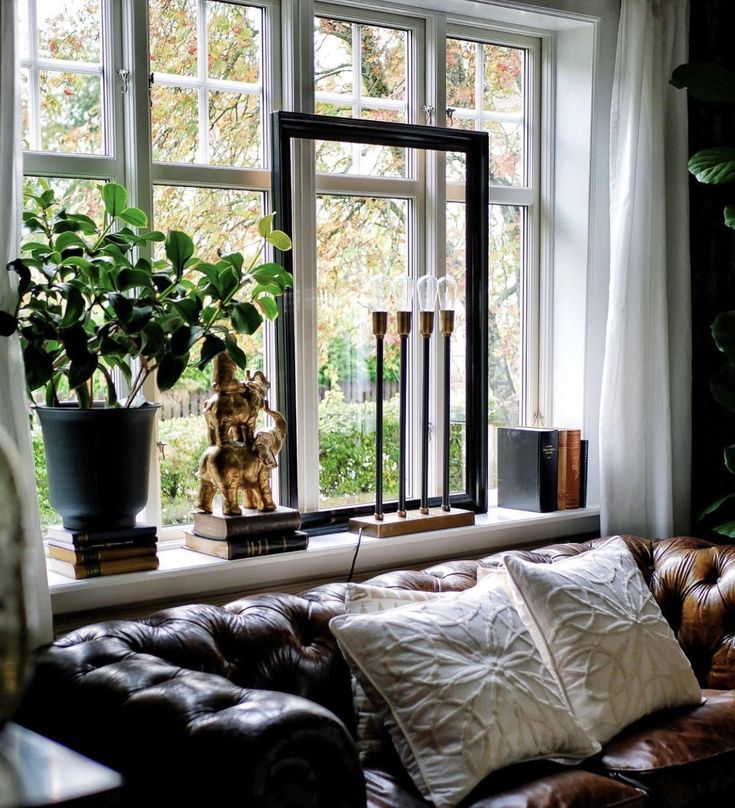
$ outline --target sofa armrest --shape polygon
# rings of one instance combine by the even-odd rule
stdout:
[[[294,805],[315,808],[365,806],[365,785],[355,746],[345,726],[330,711],[302,697],[279,692],[241,688],[221,676],[176,667],[147,654],[130,654],[126,659],[85,670],[77,670],[73,678],[63,676],[40,660],[16,720],[115,768],[124,775],[131,802],[142,800],[191,804],[244,805],[260,808]]]

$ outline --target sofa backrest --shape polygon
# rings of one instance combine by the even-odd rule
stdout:
[[[349,671],[328,628],[329,620],[344,610],[345,584],[329,584],[295,595],[270,593],[242,598],[222,607],[201,604],[171,608],[137,620],[110,621],[80,628],[60,638],[39,655],[31,702],[42,712],[41,697],[47,697],[58,711],[60,702],[69,706],[70,715],[89,701],[89,691],[111,678],[124,690],[130,683],[119,678],[122,663],[127,675],[141,678],[134,686],[149,685],[159,663],[223,676],[240,687],[276,690],[309,698],[336,713],[352,731],[354,727]],[[735,688],[735,547],[716,545],[690,537],[659,541],[624,536],[644,576],[691,663],[702,686],[720,689]],[[502,563],[498,553],[476,561],[449,561],[421,571],[394,571],[369,580],[374,585],[430,591],[462,590],[475,584],[478,566],[495,566]],[[553,563],[596,547],[603,539],[587,542],[550,545],[535,551],[513,551],[537,563]]]

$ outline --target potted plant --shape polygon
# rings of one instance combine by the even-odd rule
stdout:
[[[104,206],[104,222],[65,209],[45,182],[36,192],[27,194],[23,222],[28,235],[18,258],[6,267],[18,276],[18,301],[14,312],[0,312],[0,336],[19,334],[24,360],[28,394],[43,389],[46,404],[37,406],[47,458],[50,499],[68,529],[130,528],[147,500],[148,462],[157,406],[143,400],[142,385],[155,372],[159,390],[169,390],[194,358],[201,369],[223,350],[243,369],[248,360],[236,341],[236,333],[251,334],[278,313],[276,300],[293,280],[280,264],[259,261],[266,243],[285,251],[291,247],[287,234],[273,228],[274,213],[261,217],[257,223],[262,245],[248,262],[241,253],[224,254],[213,264],[195,258],[192,239],[184,232],[148,230],[145,212],[127,205],[127,191],[114,181],[99,187]],[[144,255],[155,241],[163,243],[165,256],[153,261]],[[117,389],[122,379],[126,396]],[[94,400],[102,390],[105,400]]]
[[[735,102],[735,72],[714,63],[699,62],[680,65],[673,72],[671,84],[678,88],[687,88],[691,96],[699,100],[711,102]],[[714,399],[727,410],[735,413],[735,310],[719,313],[712,325],[711,332],[716,346],[726,359],[710,380],[710,390]],[[711,147],[696,152],[689,160],[689,171],[701,183],[718,185],[735,181],[735,147]],[[731,505],[735,493],[729,493],[709,505],[698,517],[702,519],[717,512],[727,503]],[[735,539],[735,521],[731,518],[712,528],[715,532]],[[735,444],[724,448],[724,463],[730,473],[735,475]],[[723,224],[735,230],[735,204],[727,204],[723,212]]]

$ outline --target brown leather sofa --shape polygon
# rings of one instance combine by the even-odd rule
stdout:
[[[352,738],[355,727],[349,673],[328,628],[329,619],[344,610],[344,584],[328,584],[300,594],[266,594],[240,599],[223,607],[193,605],[164,610],[143,619],[112,621],[75,630],[40,651],[17,720],[125,773],[131,805],[236,805],[248,808],[349,808],[367,805],[376,808],[427,806],[392,754],[361,767]],[[608,806],[651,806],[713,808],[735,804],[735,645],[735,548],[686,537],[662,541],[624,537],[704,689],[704,705],[653,714],[612,739],[598,756],[572,768],[548,761],[521,764],[493,773],[460,804],[466,808],[604,808]],[[377,585],[435,591],[461,590],[476,583],[477,567],[501,564],[498,554],[477,561],[451,561],[423,571],[397,571],[371,579]],[[601,540],[553,545],[519,554],[538,563],[551,563],[597,546]]]

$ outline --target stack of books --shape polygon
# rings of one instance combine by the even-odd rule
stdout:
[[[158,566],[156,525],[137,525],[131,528],[114,530],[78,531],[56,526],[47,527],[46,550],[48,569],[70,578],[79,579],[139,571],[156,570]]]
[[[565,429],[518,427],[498,429],[497,465],[498,469],[498,506],[523,510],[545,512],[586,507],[588,451],[588,441],[581,438],[581,429]]]
[[[224,559],[232,560],[307,549],[309,541],[308,533],[300,530],[300,515],[298,510],[279,506],[275,511],[239,516],[193,513],[193,530],[185,532],[184,546],[191,550]]]

